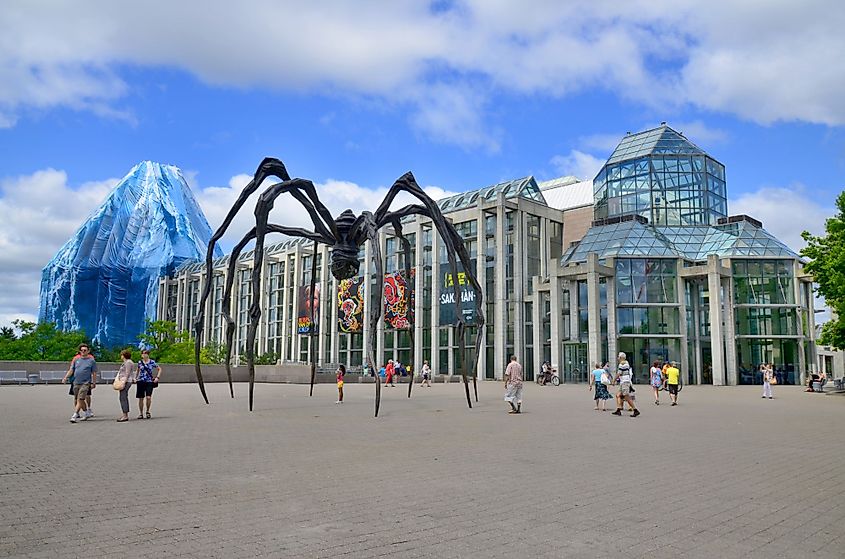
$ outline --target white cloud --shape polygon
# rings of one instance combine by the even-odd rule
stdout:
[[[47,10],[38,2],[9,0],[0,13],[0,126],[11,127],[24,109],[63,106],[132,121],[131,108],[116,107],[131,88],[119,71],[126,66],[179,68],[212,85],[243,88],[257,87],[379,100],[398,110],[408,110],[410,122],[434,140],[495,152],[502,134],[489,124],[488,101],[497,92],[559,97],[597,87],[663,112],[690,104],[762,123],[795,120],[832,125],[845,124],[845,107],[838,94],[845,88],[845,69],[838,57],[845,49],[845,4],[813,0],[774,0],[761,5],[715,0],[703,6],[692,0],[634,0],[622,3],[605,0],[558,2],[538,0],[527,5],[504,1],[460,0],[434,11],[426,2],[324,2],[256,0],[247,6],[214,0],[198,11],[195,4],[152,0],[142,3],[117,3],[105,0],[54,4]]]
[[[829,204],[820,203],[817,196],[811,196],[808,188],[800,184],[787,187],[767,186],[751,192],[745,193],[734,199],[729,200],[729,210],[732,215],[745,214],[760,220],[763,224],[764,228],[797,252],[807,245],[800,236],[805,229],[815,235],[824,234],[825,220],[836,213],[833,197],[829,200]]]
[[[0,286],[0,319],[9,322],[16,317],[31,320],[37,315],[41,270],[103,200],[120,179],[115,179],[86,183],[75,188],[70,186],[65,172],[47,168],[27,176],[0,179],[0,215],[4,216],[0,223]]]
[[[582,180],[592,180],[596,175],[604,164],[606,160],[578,150],[572,150],[568,155],[558,155],[553,157],[550,162],[554,166],[557,173],[561,175],[572,175]]]

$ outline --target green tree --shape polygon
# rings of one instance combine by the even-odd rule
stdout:
[[[845,349],[845,191],[838,196],[836,203],[838,213],[833,217],[826,220],[825,226],[826,234],[822,236],[814,236],[805,230],[801,235],[808,244],[800,253],[811,260],[804,268],[813,276],[818,286],[818,292],[824,297],[827,304],[835,314],[833,318],[823,326],[819,342],[824,345],[830,345],[839,349]]]
[[[12,322],[19,335],[6,335],[0,336],[0,359],[5,360],[40,361],[60,361],[69,360],[76,354],[78,346],[87,341],[85,333],[80,330],[64,332],[58,329],[55,323],[37,323],[20,320],[16,320]]]
[[[176,323],[171,321],[148,321],[145,332],[139,338],[142,344],[150,348],[153,357],[157,362],[166,363],[192,363],[194,359],[194,340],[189,331],[182,331],[178,330]]]

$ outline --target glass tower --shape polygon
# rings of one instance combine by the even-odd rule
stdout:
[[[661,226],[716,225],[718,218],[727,216],[727,208],[724,166],[670,127],[664,124],[654,129],[625,136],[594,180],[595,220],[637,214],[647,219],[650,224]]]

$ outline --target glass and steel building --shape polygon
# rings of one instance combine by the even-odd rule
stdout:
[[[544,182],[527,177],[497,184],[438,201],[441,210],[453,222],[474,262],[486,316],[478,377],[500,379],[509,355],[517,354],[530,380],[543,360],[558,366],[563,382],[585,382],[593,363],[613,360],[619,351],[625,351],[642,383],[653,360],[677,360],[687,383],[738,384],[759,382],[759,364],[771,361],[784,383],[798,383],[816,363],[812,279],[804,273],[801,258],[749,216],[728,216],[724,166],[665,123],[652,130],[626,135],[593,181],[580,181],[571,176]],[[457,374],[456,349],[461,342],[470,351],[476,334],[468,303],[463,311],[470,325],[465,341],[455,339],[451,281],[445,249],[429,219],[407,218],[403,228],[412,248],[412,278],[404,278],[399,243],[389,227],[380,232],[381,250],[385,257],[385,279],[375,279],[368,246],[361,248],[359,278],[341,284],[332,278],[326,265],[331,249],[308,241],[288,240],[267,247],[262,279],[261,308],[257,353],[281,361],[309,361],[310,337],[301,333],[305,286],[309,285],[312,259],[316,258],[320,295],[315,348],[319,364],[329,367],[342,362],[353,371],[361,369],[369,325],[361,312],[374,288],[385,289],[386,299],[409,288],[414,293],[409,306],[385,301],[385,317],[377,328],[376,359],[409,361],[412,340],[406,318],[414,316],[415,371],[428,359],[435,374]],[[180,328],[189,329],[198,310],[198,295],[205,278],[203,264],[187,264],[160,282],[159,316],[175,320]],[[236,322],[235,353],[242,356],[251,296],[252,256],[249,252],[239,259],[230,315]],[[216,261],[211,296],[206,312],[205,343],[224,341],[222,296],[227,257]]]

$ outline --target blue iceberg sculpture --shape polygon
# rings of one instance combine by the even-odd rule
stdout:
[[[42,271],[39,320],[55,322],[61,330],[82,329],[94,340],[107,347],[134,344],[144,330],[146,318],[155,320],[157,311],[159,278],[189,260],[203,260],[212,231],[178,167],[146,161],[136,165]],[[223,256],[218,247],[215,256]]]

